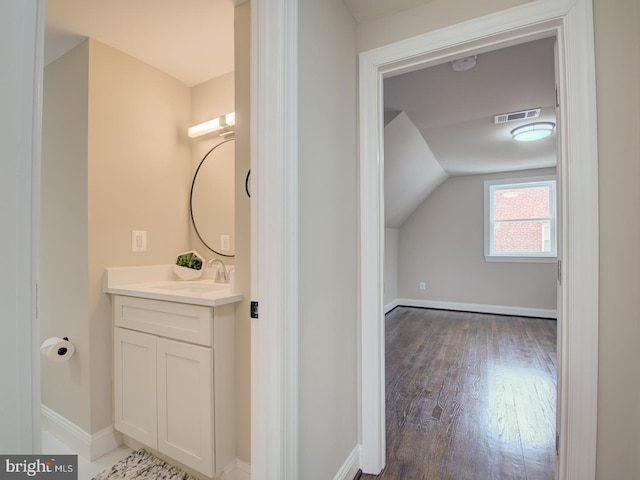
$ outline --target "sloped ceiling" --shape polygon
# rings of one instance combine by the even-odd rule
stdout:
[[[429,148],[421,134],[405,113],[400,113],[386,125],[384,132],[385,140],[384,188],[385,224],[386,228],[399,228],[406,219],[448,176],[442,168]]]
[[[482,54],[476,56],[476,66],[467,71],[455,72],[449,62],[389,78],[384,81],[385,134],[385,227],[398,228],[438,185],[451,176],[481,174],[549,167],[556,166],[556,135],[534,142],[515,142],[510,132],[518,126],[535,121],[555,121],[554,38],[546,38]],[[541,107],[541,114],[538,119],[494,124],[494,115],[524,110]]]

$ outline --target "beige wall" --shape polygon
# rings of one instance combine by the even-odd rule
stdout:
[[[90,433],[111,425],[111,322],[109,298],[101,292],[104,267],[171,263],[177,252],[195,248],[207,258],[214,257],[196,238],[189,219],[188,200],[192,175],[203,154],[221,139],[210,136],[190,141],[185,133],[188,126],[237,109],[236,170],[236,258],[223,260],[236,266],[236,289],[247,296],[237,307],[237,455],[242,461],[250,462],[250,345],[248,307],[250,299],[250,227],[249,201],[243,185],[249,166],[249,3],[236,8],[236,60],[241,76],[235,79],[233,72],[190,89],[166,74],[92,39],[45,68],[45,106],[44,110],[41,293],[41,337],[69,335],[78,349],[70,362],[61,365],[43,361],[42,390],[43,403]],[[131,229],[147,230],[149,251],[140,254],[131,252]],[[65,282],[59,281],[63,271]]]
[[[189,142],[184,134],[189,122],[189,88],[158,70],[99,42],[90,40],[89,132],[89,183],[89,303],[91,343],[91,385],[92,433],[111,424],[111,382],[109,377],[112,364],[111,345],[105,340],[111,337],[112,328],[109,298],[102,291],[102,280],[105,267],[171,263],[177,252],[184,251],[188,244],[188,208]],[[133,229],[147,231],[147,252],[131,252],[131,233]]]
[[[484,181],[498,179],[548,175],[555,175],[555,169],[539,169],[526,171],[487,175],[478,175],[451,177],[438,187],[404,222],[399,231],[398,262],[398,294],[400,298],[528,308],[556,309],[556,263],[533,263],[487,262],[484,257]],[[418,283],[426,281],[427,290],[420,290]]]
[[[49,105],[43,130],[43,190],[51,192],[43,205],[52,224],[42,232],[58,235],[54,242],[43,237],[40,292],[44,295],[57,295],[47,305],[41,304],[43,337],[46,329],[57,335],[68,334],[76,342],[77,354],[50,375],[43,375],[43,403],[91,434],[112,424],[111,385],[111,340],[112,328],[109,299],[101,290],[104,267],[171,263],[176,253],[188,248],[188,181],[190,169],[189,144],[184,133],[189,124],[190,102],[189,88],[163,73],[95,40],[89,40],[81,46],[83,76],[89,80],[83,91],[86,118],[84,124],[75,128],[80,119],[74,119],[66,104],[55,103],[75,94],[78,72],[65,67],[55,73],[62,78],[56,83],[47,78],[45,105]],[[148,250],[143,253],[131,253],[131,233],[133,229],[147,231]],[[80,258],[77,271],[65,261],[56,258]],[[48,76],[60,62],[68,62],[65,56],[45,68]],[[52,135],[47,131],[69,123],[69,127]],[[65,176],[60,170],[60,162],[76,162],[67,166],[63,163]],[[75,152],[72,159],[67,159],[67,148]],[[56,216],[66,217],[65,223],[57,223]],[[49,157],[49,151],[56,152],[56,157]],[[43,369],[52,367],[43,361]]]
[[[236,256],[235,260],[236,282],[236,290],[244,294],[244,300],[236,305],[236,434],[237,448],[236,455],[241,461],[250,462],[251,456],[251,407],[250,403],[251,388],[250,349],[251,343],[249,310],[251,290],[250,275],[251,271],[250,244],[250,200],[245,191],[245,179],[250,166],[250,129],[250,4],[247,2],[235,7],[235,73],[236,141]]]
[[[90,431],[90,353],[89,344],[90,328],[88,320],[88,223],[87,200],[88,177],[87,170],[88,136],[89,42],[83,42],[64,56],[47,66],[44,73],[40,242],[39,318],[41,340],[54,336],[68,336],[77,350],[68,362],[60,364],[47,361],[41,361],[41,402],[85,430]]]
[[[364,51],[451,25],[509,8],[515,6],[527,3],[533,0],[497,0],[483,1],[461,0],[430,0],[426,5],[401,12],[389,17],[358,25],[358,51]]]
[[[299,478],[307,480],[325,480],[334,477],[358,442],[357,375],[357,233],[356,26],[341,0],[300,0],[299,5],[298,23],[299,147],[299,206],[299,345]]]
[[[640,12],[637,0],[624,0],[613,2],[606,0],[594,0],[594,15],[598,122],[600,230],[599,392],[597,452],[597,480],[640,478],[640,393],[637,379],[640,360],[636,343],[640,335],[638,316],[640,309],[640,251],[640,218],[637,213],[640,205],[640,142],[639,138],[640,124]],[[359,27],[358,42],[361,51],[522,3],[517,0],[495,0],[484,2],[469,0],[438,0],[399,16]]]

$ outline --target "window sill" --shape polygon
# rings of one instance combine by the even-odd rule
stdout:
[[[488,262],[520,263],[557,263],[557,257],[555,256],[544,257],[524,256],[491,256],[485,255],[485,261]]]

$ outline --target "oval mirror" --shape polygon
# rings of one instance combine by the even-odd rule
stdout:
[[[196,234],[205,247],[218,255],[225,257],[235,257],[235,150],[234,139],[228,139],[217,144],[205,154],[195,172],[192,183],[190,198],[190,211],[192,223]]]

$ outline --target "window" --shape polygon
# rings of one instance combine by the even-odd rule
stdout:
[[[533,178],[485,181],[485,260],[490,261],[543,262],[555,262],[557,255],[556,215],[556,177],[531,177]]]

